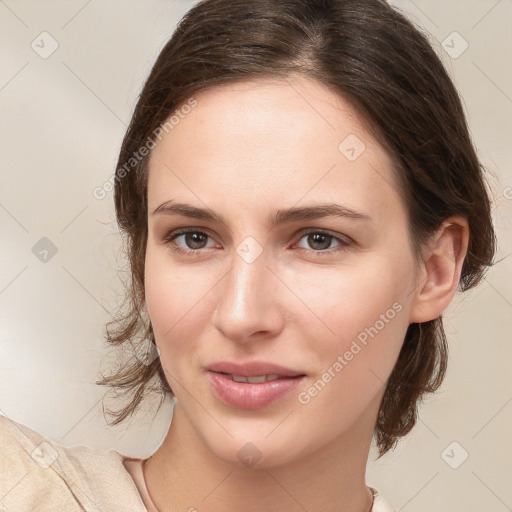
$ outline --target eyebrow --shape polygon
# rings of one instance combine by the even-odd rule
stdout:
[[[268,223],[272,228],[278,225],[295,221],[306,220],[328,217],[348,218],[358,220],[362,220],[374,222],[370,216],[364,213],[333,203],[299,207],[295,207],[279,210],[269,218]],[[225,219],[219,214],[208,208],[200,208],[184,203],[175,203],[171,200],[161,204],[153,211],[151,215],[164,214],[171,215],[175,214],[208,221],[217,222],[228,225]]]

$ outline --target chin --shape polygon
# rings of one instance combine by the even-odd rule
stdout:
[[[296,425],[296,433],[283,429],[280,436],[276,429],[274,433],[271,429],[265,429],[266,434],[262,434],[254,429],[238,429],[238,435],[231,437],[227,434],[221,437],[217,436],[212,438],[207,434],[205,441],[212,454],[226,463],[237,468],[243,468],[253,471],[273,468],[292,463],[315,449],[314,445],[305,441],[302,437],[300,426]]]

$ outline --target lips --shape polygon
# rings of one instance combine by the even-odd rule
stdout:
[[[210,387],[216,398],[226,405],[242,409],[260,409],[275,402],[296,388],[302,381],[305,376],[304,373],[272,363],[256,361],[243,363],[221,362],[215,363],[206,367]]]

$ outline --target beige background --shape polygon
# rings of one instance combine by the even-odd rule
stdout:
[[[94,384],[100,368],[106,370],[112,358],[102,344],[103,326],[118,302],[121,289],[117,268],[123,264],[114,216],[112,194],[99,201],[91,193],[112,175],[120,142],[141,85],[164,42],[169,38],[177,21],[195,2],[151,0],[145,1],[49,1],[0,0],[0,40],[1,176],[0,199],[0,412],[63,444],[113,448],[130,455],[146,456],[156,449],[167,429],[172,411],[169,402],[155,418],[151,401],[137,417],[116,428],[106,428],[100,403],[106,390]],[[450,369],[441,390],[423,406],[419,423],[394,452],[375,462],[374,450],[368,465],[367,481],[380,489],[399,510],[420,512],[443,511],[504,511],[512,509],[512,445],[510,434],[512,419],[511,363],[512,258],[512,152],[512,2],[508,0],[449,1],[405,0],[393,2],[427,32],[463,96],[475,144],[484,163],[491,170],[490,183],[494,196],[494,215],[500,243],[497,259],[506,258],[490,270],[484,283],[477,289],[456,299],[446,312],[446,329],[451,349]],[[45,264],[31,250],[46,236],[58,250]],[[59,47],[48,57],[53,44]]]

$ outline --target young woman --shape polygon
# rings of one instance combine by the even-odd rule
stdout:
[[[120,153],[115,179],[115,203],[118,223],[126,239],[132,274],[128,313],[109,325],[108,340],[115,345],[151,340],[153,351],[145,358],[136,353],[118,373],[99,382],[135,391],[133,402],[116,414],[116,424],[135,411],[151,381],[156,379],[164,393],[175,398],[173,418],[163,444],[145,460],[79,447],[64,449],[19,424],[2,420],[3,437],[11,440],[2,451],[11,484],[25,474],[31,486],[11,509],[33,511],[36,497],[55,509],[59,503],[71,510],[223,511],[227,510],[383,512],[394,510],[383,495],[364,481],[370,443],[375,439],[380,455],[389,451],[416,423],[418,400],[440,387],[446,369],[447,351],[441,316],[456,292],[476,286],[493,259],[495,243],[488,195],[457,92],[427,40],[404,17],[380,0],[202,0],[187,13],[157,60],[139,98]],[[22,463],[14,448],[16,441],[31,447],[32,458]]]

